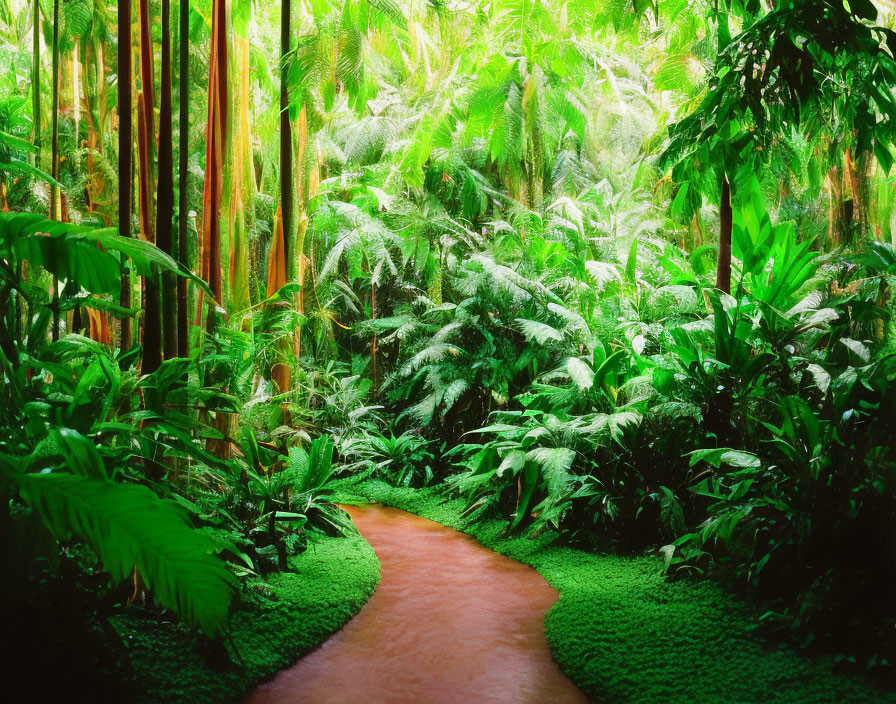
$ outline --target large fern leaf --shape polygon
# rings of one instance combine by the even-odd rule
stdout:
[[[75,535],[85,540],[93,549],[116,583],[121,582],[131,574],[135,566],[160,603],[176,612],[185,622],[198,627],[211,636],[224,631],[233,592],[233,579],[223,562],[211,554],[215,546],[211,539],[190,527],[185,516],[176,504],[160,499],[144,486],[119,484],[106,480],[61,473],[20,475],[18,482],[22,496],[53,535],[61,540]]]
[[[528,341],[535,341],[540,345],[544,345],[551,341],[562,341],[563,337],[559,331],[552,327],[544,323],[538,321],[521,318],[517,318],[515,322],[519,323],[524,335]]]

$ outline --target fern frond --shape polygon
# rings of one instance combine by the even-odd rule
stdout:
[[[563,337],[562,333],[547,324],[532,320],[517,318],[515,322],[519,323],[524,335],[528,341],[535,341],[540,345],[544,345],[551,341],[562,341]]]
[[[191,528],[185,515],[176,504],[160,499],[144,486],[118,484],[107,480],[62,473],[20,475],[17,480],[23,498],[57,539],[63,540],[75,535],[86,541],[96,553],[105,569],[118,584],[132,573],[135,567],[161,604],[177,613],[185,622],[201,628],[210,637],[225,631],[233,590],[233,578],[222,561],[212,555],[215,545],[209,537]]]

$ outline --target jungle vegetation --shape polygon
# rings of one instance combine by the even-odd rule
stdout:
[[[896,5],[879,0],[0,0],[0,240],[0,544],[4,618],[20,669],[39,651],[77,680],[123,688],[129,649],[116,619],[136,612],[149,622],[174,620],[202,635],[211,662],[237,664],[240,656],[228,643],[230,618],[313,541],[353,530],[332,499],[332,480],[350,473],[405,487],[432,486],[464,501],[469,518],[504,521],[508,535],[542,535],[593,551],[659,554],[668,580],[715,580],[759,609],[756,627],[769,637],[892,683],[896,649],[896,358],[892,287],[896,273]]]

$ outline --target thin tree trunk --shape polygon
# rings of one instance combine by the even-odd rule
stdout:
[[[834,234],[835,212],[833,196],[833,185],[828,178],[827,188],[829,200],[829,211],[828,215],[829,223],[828,233],[829,239],[829,246],[832,246],[834,241]]]
[[[179,31],[179,131],[178,196],[178,233],[177,240],[178,260],[184,267],[188,266],[187,234],[188,230],[187,191],[189,128],[189,0],[180,0]],[[188,311],[187,280],[183,277],[178,277],[177,286],[177,355],[185,358],[188,353]]]
[[[269,254],[268,262],[267,287],[266,293],[268,297],[273,296],[286,282],[285,256],[283,252],[284,240],[282,229],[282,213],[279,208],[274,219],[274,231]],[[290,384],[290,370],[288,365],[277,363],[272,366],[271,377],[280,393],[286,392]]]
[[[131,10],[131,0],[118,0],[118,104],[119,126],[118,165],[118,223],[120,235],[124,237],[130,237],[131,208],[132,136],[132,98],[131,91],[132,69]],[[131,308],[131,288],[129,272],[126,268],[122,276],[120,304],[123,308]],[[129,349],[132,338],[131,322],[129,317],[123,317],[121,323],[121,333],[120,346],[122,351]]]
[[[33,0],[32,67],[31,77],[32,81],[33,117],[34,132],[33,137],[33,142],[37,150],[35,154],[35,167],[40,168],[41,125],[40,86],[40,7],[39,0]]]
[[[281,0],[281,56],[280,123],[280,190],[282,218],[282,229],[284,241],[284,256],[289,262],[289,240],[292,233],[293,219],[293,185],[292,142],[289,112],[288,69],[286,63],[286,58],[290,50],[291,11],[290,0]]]
[[[156,243],[153,215],[154,175],[156,144],[154,109],[154,83],[153,50],[150,25],[149,0],[139,0],[139,41],[140,91],[138,95],[139,203],[139,220],[141,233],[148,242]],[[158,275],[148,275],[143,278],[144,298],[144,314],[142,371],[150,374],[161,365],[162,351],[162,336],[159,281]]]
[[[222,301],[221,236],[220,219],[223,173],[223,163],[227,133],[228,80],[227,43],[227,17],[225,0],[214,0],[213,12],[208,104],[206,167],[203,201],[203,250],[202,273],[218,303]],[[215,314],[210,307],[208,326],[213,329]]]
[[[280,207],[274,233],[275,240],[270,246],[267,291],[269,297],[284,284],[289,270],[289,242],[292,229],[293,181],[292,141],[289,114],[288,74],[286,60],[290,47],[291,9],[290,0],[281,0],[280,112]],[[272,377],[280,393],[286,392],[291,383],[289,366],[277,363],[272,367]]]
[[[174,206],[172,100],[170,10],[170,0],[162,0],[161,80],[160,112],[157,196],[157,224],[156,228],[157,246],[167,254],[172,255],[172,223]],[[166,273],[162,279],[162,324],[165,358],[173,358],[177,352],[176,316],[177,316],[176,282],[174,274]]]
[[[31,71],[32,89],[33,143],[35,147],[34,164],[36,168],[41,169],[41,121],[40,86],[40,6],[38,0],[33,0],[32,63]],[[19,336],[23,315],[22,302],[18,291],[15,295],[15,326],[12,331],[15,336]],[[24,275],[25,269],[25,263],[21,261],[15,264],[20,277]],[[4,186],[4,202],[5,200],[5,184]]]
[[[307,219],[306,211],[308,198],[313,194],[304,192],[303,164],[304,165],[307,142],[307,108],[304,104],[300,111],[298,119],[298,150],[294,173],[296,181],[297,202],[300,214],[297,220],[296,234],[294,242],[294,249],[296,253],[298,282],[300,286],[298,301],[298,309],[300,314],[304,319],[305,313],[305,290],[308,259],[305,253],[305,238],[307,231]],[[295,358],[299,359],[301,355],[301,340],[302,326],[298,325],[294,332],[294,344]]]
[[[248,233],[253,221],[254,202],[256,189],[252,161],[250,114],[251,96],[250,48],[247,26],[241,26],[235,33],[233,44],[235,73],[239,78],[235,99],[236,115],[233,124],[233,144],[227,222],[230,237],[229,278],[229,311],[241,311],[248,309],[251,304],[250,288],[249,245]]]
[[[720,233],[717,266],[717,275],[716,288],[730,295],[731,283],[732,232],[733,224],[733,216],[730,197],[730,186],[727,177],[723,181],[720,209]]]
[[[58,181],[59,172],[58,167],[58,123],[59,101],[59,49],[58,45],[59,29],[59,0],[54,0],[53,13],[52,77],[52,124],[51,147],[51,176]],[[58,282],[54,273],[52,284],[52,310],[53,314],[52,333],[53,341],[59,340],[60,327]],[[59,194],[56,186],[51,184],[49,214],[51,220],[56,220],[58,216],[57,207]]]
[[[72,51],[72,81],[73,103],[74,121],[75,125],[74,129],[75,143],[80,148],[80,127],[81,107],[80,84],[80,65],[79,58],[80,40],[76,38],[74,47]]]

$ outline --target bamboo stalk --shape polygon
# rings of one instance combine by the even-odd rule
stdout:
[[[138,143],[139,161],[138,184],[140,233],[146,241],[156,243],[153,212],[154,179],[154,167],[156,148],[154,109],[154,78],[153,51],[148,0],[139,0],[138,12],[140,90],[138,94]],[[143,276],[144,303],[143,348],[142,369],[145,374],[155,371],[161,363],[162,352],[160,294],[158,277],[154,275]]]
[[[281,82],[280,91],[280,192],[284,246],[283,252],[285,259],[289,260],[289,239],[292,233],[293,221],[293,202],[292,198],[293,188],[292,139],[289,115],[289,97],[287,57],[290,50],[291,8],[290,0],[281,0],[281,54],[280,77]]]
[[[118,186],[118,224],[120,235],[124,237],[130,237],[131,200],[132,144],[132,103],[131,86],[132,64],[131,13],[131,0],[118,0],[118,113],[119,117]],[[126,268],[122,276],[120,304],[123,308],[131,308],[130,276]],[[124,351],[130,347],[132,334],[130,317],[123,317],[121,324],[120,348]]]
[[[31,73],[32,85],[32,109],[34,130],[33,135],[33,142],[37,150],[35,157],[35,166],[40,169],[41,123],[40,86],[40,9],[39,0],[33,0],[32,57],[32,69]]]
[[[53,11],[52,69],[52,125],[51,148],[51,174],[54,180],[58,181],[59,172],[58,167],[58,129],[59,93],[59,0],[54,0]],[[52,309],[53,313],[52,338],[55,341],[59,339],[60,328],[58,283],[55,273],[52,280]],[[49,212],[50,219],[56,220],[58,216],[58,190],[55,184],[51,184]]]
[[[280,201],[274,228],[274,236],[269,253],[267,292],[270,297],[286,283],[289,258],[289,241],[292,230],[293,182],[293,163],[291,125],[289,118],[289,101],[287,59],[290,48],[291,0],[281,0],[280,103],[280,177],[279,181]],[[280,393],[287,392],[291,382],[289,365],[278,363],[272,367],[272,377]],[[284,405],[284,419],[288,416]]]
[[[203,239],[202,274],[217,301],[222,301],[222,291],[220,211],[222,192],[224,144],[226,137],[228,95],[227,52],[227,17],[225,0],[214,0],[212,23],[212,34],[208,102],[206,169],[203,199],[202,229]],[[214,327],[214,314],[209,314],[209,326]]]
[[[178,177],[178,225],[177,244],[178,260],[184,267],[188,266],[188,255],[187,238],[188,228],[187,187],[189,130],[189,0],[180,0],[179,27],[179,150]],[[185,358],[188,353],[188,309],[187,280],[183,277],[178,277],[177,286],[177,355]]]
[[[156,228],[157,244],[161,250],[170,255],[173,255],[172,238],[172,224],[174,204],[172,100],[170,12],[170,0],[162,0],[161,83],[158,164],[159,174],[157,185],[157,221]],[[175,274],[167,273],[162,278],[161,314],[165,358],[171,358],[177,355],[177,299]]]

